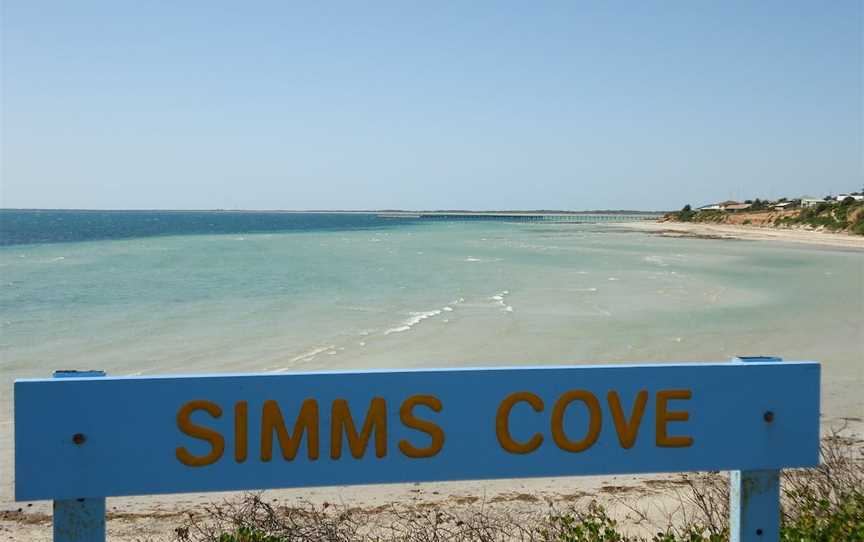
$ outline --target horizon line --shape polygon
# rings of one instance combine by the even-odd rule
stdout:
[[[399,209],[395,208],[377,209],[239,209],[213,208],[140,208],[136,209],[128,208],[63,208],[41,207],[0,207],[0,211],[51,211],[80,212],[201,212],[244,213],[352,213],[363,214],[386,213],[423,213],[446,212],[477,213],[557,213],[572,214],[605,212],[606,213],[635,213],[654,214],[671,212],[668,210],[605,209],[568,210],[560,209],[462,209],[455,208],[447,209]]]

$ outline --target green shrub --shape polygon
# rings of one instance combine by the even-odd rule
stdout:
[[[467,511],[441,507],[418,507],[394,505],[369,511],[327,504],[302,508],[280,507],[255,495],[205,508],[204,514],[190,514],[187,522],[175,531],[178,542],[502,542],[512,540],[530,542],[728,542],[729,488],[728,476],[714,472],[681,475],[678,479],[683,489],[676,492],[678,498],[677,515],[664,515],[659,525],[652,522],[647,511],[630,508],[653,536],[648,538],[627,533],[602,505],[592,500],[587,506],[570,505],[564,512],[548,512],[528,517],[515,514],[512,510],[487,507]],[[782,485],[780,540],[786,542],[864,542],[864,459],[860,442],[834,432],[822,441],[821,464],[817,468],[783,470]]]
[[[802,209],[797,216],[778,217],[773,224],[783,226],[800,225],[826,229],[830,231],[847,231],[854,234],[864,235],[864,203],[851,201],[849,197],[840,202],[829,202],[821,203],[813,207]]]
[[[780,540],[784,542],[815,542],[864,541],[864,493],[860,492],[840,496],[838,505],[834,505],[827,499],[819,499],[812,495],[804,495],[807,503],[801,514],[790,520],[785,521],[781,529]]]
[[[608,516],[604,508],[595,502],[591,502],[585,513],[570,513],[550,517],[550,528],[544,532],[544,538],[550,542],[637,542],[637,539],[628,537],[619,532],[616,521]]]
[[[692,221],[693,218],[697,213],[693,211],[691,205],[687,203],[681,210],[676,213],[673,213],[675,219],[679,221],[687,222]]]

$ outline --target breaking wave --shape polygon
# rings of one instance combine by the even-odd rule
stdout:
[[[388,329],[384,332],[384,335],[388,335],[394,333],[398,333],[407,331],[424,320],[438,315],[442,313],[442,310],[436,309],[437,310],[418,312],[413,312],[409,313],[412,317],[403,322],[399,326]]]

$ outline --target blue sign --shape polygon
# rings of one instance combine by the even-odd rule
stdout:
[[[17,500],[99,498],[110,496],[398,482],[713,470],[755,471],[818,465],[820,365],[814,362],[755,362],[745,363],[587,366],[154,377],[97,377],[20,380],[15,383],[15,491]]]

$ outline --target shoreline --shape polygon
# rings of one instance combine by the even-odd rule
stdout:
[[[701,275],[698,266],[715,264],[717,259],[733,254],[757,259],[772,251],[815,264],[810,275],[794,274],[819,285],[834,284],[842,275],[860,277],[859,255],[864,254],[864,237],[802,230],[696,223],[638,221],[589,225],[557,224],[552,238],[546,239],[547,232],[524,228],[531,236],[519,237],[521,254],[542,255],[567,270],[566,279],[540,268],[543,285],[522,284],[515,273],[502,283],[476,285],[466,303],[447,315],[453,322],[445,328],[443,321],[430,319],[410,335],[396,334],[378,343],[356,344],[366,336],[332,341],[321,340],[321,344],[354,347],[343,355],[331,357],[321,350],[318,359],[299,357],[298,369],[347,369],[422,364],[411,359],[465,359],[466,363],[501,356],[506,363],[516,360],[503,348],[472,354],[481,342],[469,342],[482,329],[481,337],[504,337],[522,324],[525,334],[536,326],[554,324],[560,313],[553,311],[549,317],[532,317],[532,312],[547,308],[543,303],[563,303],[554,296],[571,295],[567,299],[584,304],[585,310],[570,315],[580,322],[613,322],[611,309],[632,305],[634,297],[647,292],[642,302],[682,308],[696,306],[713,310],[738,310],[749,297],[749,289],[737,297],[732,282]],[[621,499],[654,509],[667,505],[673,508],[676,493],[681,487],[676,474],[592,476],[421,483],[271,490],[264,493],[269,503],[278,498],[279,506],[302,508],[308,505],[356,509],[365,514],[387,514],[392,506],[418,514],[434,511],[466,513],[486,507],[527,516],[597,500],[624,518],[628,512]],[[769,352],[791,359],[829,359],[822,385],[823,429],[848,424],[858,439],[864,430],[859,390],[862,375],[856,347],[861,336],[860,318],[855,312],[838,318],[839,311],[829,320],[815,322],[807,314],[808,333],[798,320],[776,320],[771,327],[758,327],[765,335],[733,325],[734,340],[721,337],[721,332],[703,322],[704,331],[692,338],[673,329],[642,337],[641,351],[586,350],[588,360],[623,359],[637,360],[668,359],[681,361],[696,359],[723,359],[723,354]],[[173,540],[173,532],[189,514],[200,515],[207,506],[236,498],[242,493],[200,493],[109,498],[107,502],[109,539],[124,542],[143,540]],[[12,496],[11,416],[11,400],[0,406],[0,441],[0,540],[51,540],[51,501],[15,502]],[[480,266],[506,266],[493,257],[516,254],[504,252],[509,247],[498,240],[482,254],[474,243],[447,257],[448,265],[463,266],[482,276],[489,276]],[[244,359],[262,356],[250,370],[266,371],[268,365],[282,367],[293,362],[270,361],[268,351],[250,350],[239,357],[208,361],[205,369],[218,371],[245,368]],[[578,263],[584,250],[614,250],[617,244],[638,249],[595,269]],[[38,269],[73,269],[75,252],[48,253]],[[546,335],[536,346],[538,352],[550,351],[553,359],[580,358],[563,347],[544,344],[559,336]],[[501,289],[512,290],[516,313],[504,313],[491,295]],[[448,342],[476,346],[462,350],[433,349],[427,346],[448,328]],[[843,306],[846,292],[854,291],[860,280],[840,292],[833,288],[816,288]],[[643,236],[730,240],[716,245],[653,239]],[[187,372],[196,372],[203,367],[198,350],[181,364]],[[755,305],[771,307],[761,296],[769,295],[766,285],[755,285]],[[797,285],[787,278],[778,283],[782,295],[793,296]],[[144,341],[136,360],[158,359],[163,350],[146,351]],[[27,367],[22,361],[17,368],[7,370],[7,389],[11,389],[11,379]],[[140,367],[110,365],[109,372],[125,374]],[[774,245],[736,244],[731,240],[780,241]],[[375,324],[380,331],[399,324],[388,317]],[[285,350],[284,360],[321,346],[317,342],[296,353]],[[620,271],[632,263],[638,257],[638,273],[627,275]],[[122,353],[127,346],[103,345],[104,350]],[[548,327],[565,338],[572,328]],[[93,358],[88,353],[87,363],[102,363],[107,357]],[[458,322],[479,324],[464,332]],[[67,256],[65,263],[54,263],[53,256]],[[559,253],[572,255],[572,259],[554,260]],[[563,230],[571,245],[556,236]],[[418,304],[417,310],[443,306]],[[660,282],[647,282],[652,277],[666,277]],[[643,260],[660,254],[665,260]],[[363,234],[361,241],[371,243],[370,235]],[[401,321],[408,317],[395,307]],[[710,345],[695,346],[708,337]],[[628,278],[645,278],[644,282],[631,282]],[[560,247],[581,249],[565,253]],[[615,319],[629,314],[615,311]],[[400,358],[409,351],[408,362]],[[464,260],[469,254],[480,258]],[[791,321],[789,331],[782,326]]]
[[[864,236],[860,236],[842,233],[825,232],[801,229],[784,229],[737,225],[684,222],[645,222],[612,223],[607,226],[622,228],[665,237],[727,240],[774,241],[859,250],[864,251]]]

